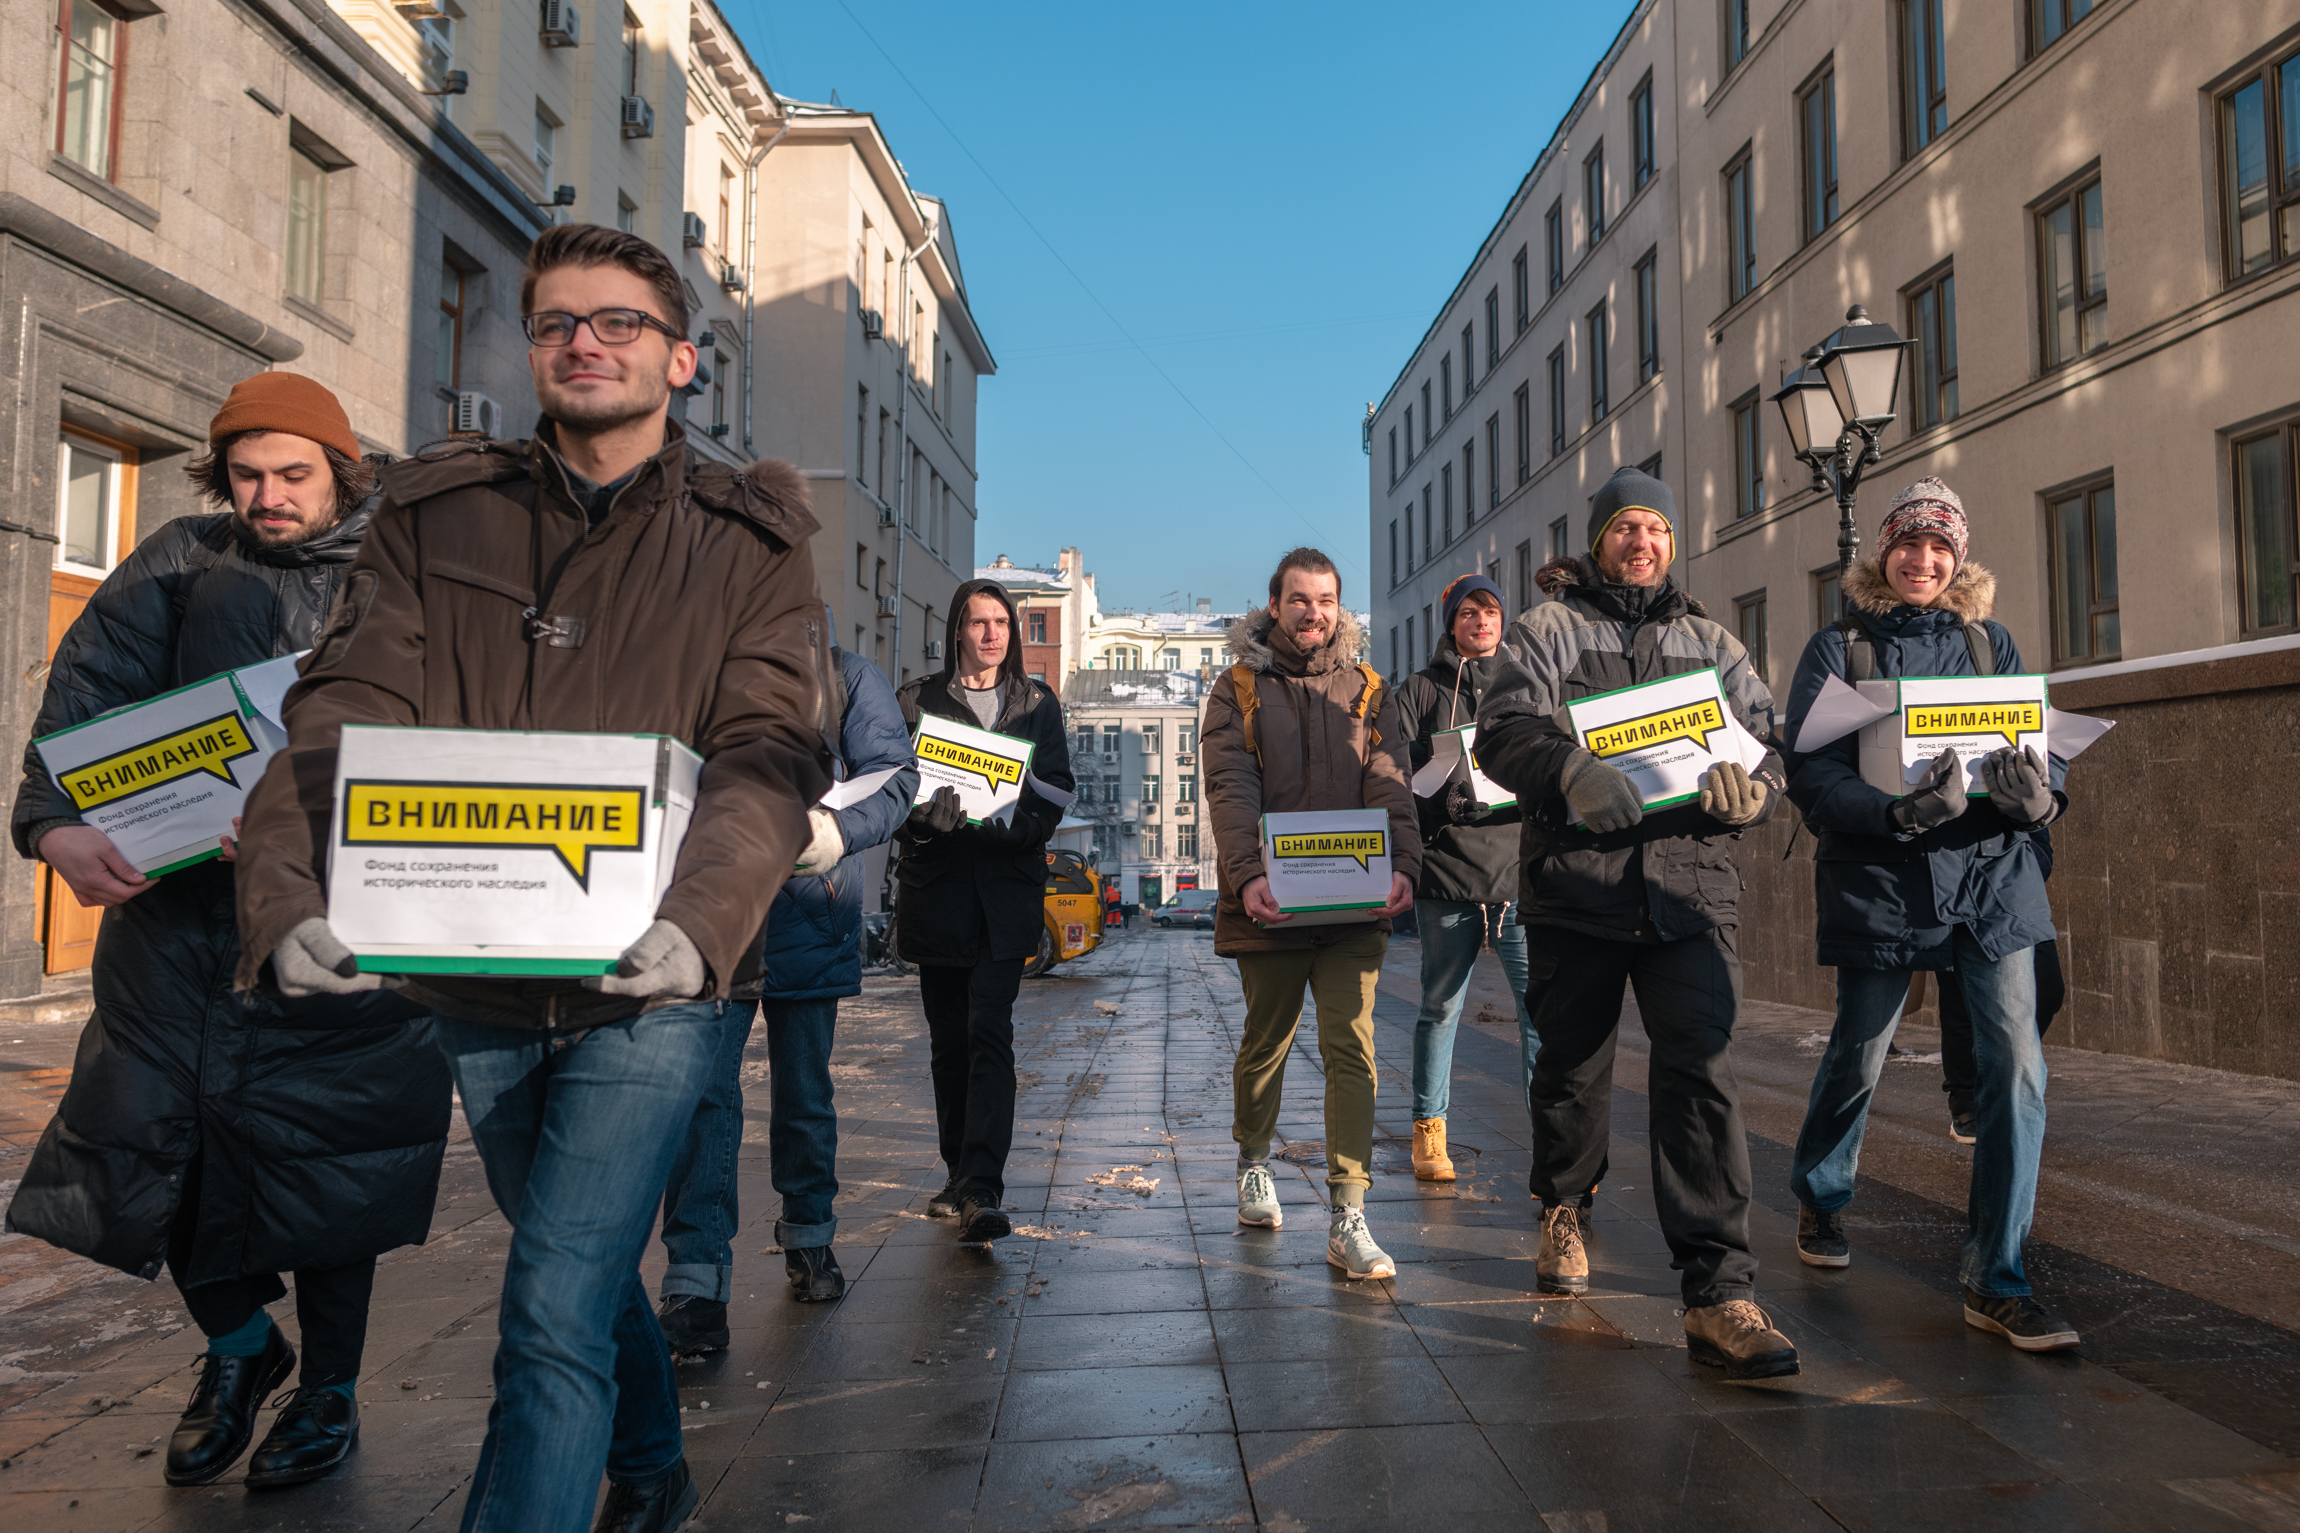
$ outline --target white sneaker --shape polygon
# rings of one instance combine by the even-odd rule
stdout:
[[[1362,1209],[1337,1207],[1333,1210],[1327,1254],[1328,1263],[1341,1269],[1350,1280],[1395,1277],[1395,1264],[1371,1238]]]
[[[1275,1229],[1282,1226],[1283,1218],[1275,1187],[1273,1175],[1266,1164],[1254,1164],[1239,1173],[1239,1200],[1238,1219],[1241,1224]]]

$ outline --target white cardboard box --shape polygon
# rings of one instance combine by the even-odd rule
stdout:
[[[1390,899],[1393,871],[1388,812],[1380,809],[1265,813],[1261,819],[1261,854],[1272,900],[1291,917],[1288,926],[1370,921]]]
[[[1629,776],[1647,810],[1697,800],[1701,776],[1720,762],[1733,761],[1752,771],[1764,760],[1764,747],[1737,721],[1722,694],[1719,671],[1709,668],[1573,701],[1565,709],[1579,743],[1594,755]]]
[[[922,714],[913,747],[921,774],[913,802],[924,803],[943,785],[956,788],[970,823],[1008,819],[1019,800],[1035,749],[1035,743],[929,714]]]
[[[278,718],[280,700],[294,680],[297,656],[288,656],[204,679],[44,737],[34,743],[44,766],[87,823],[104,832],[139,871],[155,877],[214,857],[274,753],[287,742]]]
[[[350,726],[342,730],[329,849],[329,921],[368,972],[548,976],[605,974],[654,919],[693,810],[702,759],[679,741],[660,736]]]
[[[1979,782],[1978,763],[1989,753],[2007,746],[2035,747],[2040,757],[2047,753],[2049,699],[2047,678],[2036,673],[1984,677],[1968,676],[1887,679],[1856,684],[1864,699],[1896,710],[1862,729],[1857,752],[1863,781],[1897,797],[1909,794],[1914,782],[1945,748],[1955,750],[1965,771],[1967,797],[1986,797],[1987,789]]]

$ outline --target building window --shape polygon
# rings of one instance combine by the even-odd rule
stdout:
[[[857,466],[856,477],[858,485],[868,488],[869,451],[869,419],[870,391],[866,385],[858,385],[857,435]]]
[[[2094,9],[2094,0],[2029,0],[2030,48],[2032,56],[2050,46]]]
[[[1498,508],[1501,502],[1502,490],[1499,472],[1501,457],[1500,416],[1497,412],[1490,416],[1486,425],[1486,453],[1488,469],[1488,493],[1487,502],[1489,509]]]
[[[1641,384],[1656,376],[1660,370],[1657,269],[1657,247],[1648,251],[1634,267],[1638,360],[1638,380]]]
[[[1955,282],[1953,270],[1944,270],[1922,282],[1907,295],[1908,326],[1917,350],[1912,413],[1913,429],[1923,430],[1955,418],[1959,412]]]
[[[1046,612],[1033,610],[1028,616],[1028,643],[1041,645],[1048,643],[1048,629]]]
[[[1119,757],[1123,730],[1123,726],[1119,724],[1104,724],[1101,730],[1101,754],[1106,761],[1114,761]],[[1125,664],[1117,668],[1132,669],[1139,669],[1139,664]]]
[[[1513,395],[1516,450],[1516,482],[1524,485],[1530,478],[1530,385],[1521,384]]]
[[[1608,365],[1610,331],[1608,305],[1601,301],[1587,316],[1585,321],[1588,357],[1590,419],[1593,426],[1604,419],[1609,410]]]
[[[1409,403],[1404,409],[1404,430],[1406,453],[1406,461],[1410,465],[1415,455],[1413,406]]]
[[[1564,452],[1566,438],[1566,417],[1565,394],[1566,366],[1564,349],[1562,345],[1549,354],[1548,373],[1550,408],[1550,453],[1553,458]]]
[[[2101,184],[2097,179],[2040,207],[2037,213],[2043,297],[2043,355],[2046,368],[2059,366],[2097,348],[2106,338],[2105,249]]]
[[[1465,441],[1462,451],[1461,474],[1463,521],[1465,529],[1474,525],[1475,519],[1474,441]]]
[[[735,235],[733,213],[735,176],[730,166],[722,161],[718,168],[718,247],[722,255],[730,255],[734,248],[733,242]],[[913,375],[917,371],[914,358]]]
[[[1722,47],[1724,71],[1729,73],[1747,56],[1750,44],[1750,0],[1722,0]]]
[[[1399,584],[1400,578],[1398,523],[1394,518],[1389,525],[1389,576],[1390,584],[1393,588]]]
[[[1544,229],[1547,293],[1554,294],[1562,287],[1565,271],[1565,245],[1563,225],[1562,198],[1552,203],[1545,216]]]
[[[1453,412],[1453,382],[1452,359],[1450,352],[1440,358],[1440,377],[1442,420],[1449,423]]]
[[[1398,442],[1397,427],[1391,426],[1388,431],[1389,477],[1391,484],[1395,484],[1399,471]]]
[[[1535,603],[1538,598],[1533,582],[1534,568],[1532,543],[1528,540],[1517,544],[1514,551],[1514,608],[1521,612]]]
[[[1657,480],[1663,479],[1663,454],[1657,451],[1649,458],[1637,464],[1638,472]]]
[[[1389,631],[1390,659],[1389,672],[1393,685],[1401,675],[1400,668],[1401,647],[1399,628],[1393,624]]]
[[[1583,168],[1583,186],[1585,209],[1586,246],[1593,247],[1603,236],[1605,229],[1605,175],[1603,146],[1601,142],[1585,160]]]
[[[1629,113],[1633,160],[1633,190],[1640,189],[1653,177],[1656,167],[1656,149],[1652,75],[1649,71],[1632,93]]]
[[[443,261],[441,268],[441,277],[435,370],[437,386],[450,390],[459,389],[463,331],[466,308],[465,295],[466,275],[454,265]]]
[[[1515,330],[1522,332],[1531,322],[1527,249],[1521,246],[1513,259],[1512,270]]]
[[[1899,0],[1899,69],[1902,104],[1904,158],[1912,157],[1947,129],[1943,16],[1944,0]]]
[[[856,547],[856,556],[855,577],[858,588],[869,590],[869,551],[865,545],[859,544]]]
[[[1142,855],[1147,860],[1162,860],[1162,826],[1145,826],[1141,832],[1141,841]]]
[[[2289,54],[2221,97],[2221,193],[2228,276],[2233,280],[2267,268],[2300,253],[2300,54]]]
[[[119,560],[124,532],[125,456],[120,450],[66,434],[59,443],[56,566],[69,572],[99,577],[109,572]]]
[[[1813,572],[1817,626],[1828,626],[1840,622],[1846,614],[1841,581],[1841,566],[1833,563]]]
[[[1421,387],[1421,401],[1422,423],[1418,449],[1425,452],[1429,447],[1433,425],[1432,394],[1432,385],[1426,378]]]
[[[556,122],[539,101],[535,107],[532,150],[538,171],[549,189],[549,176],[554,160]]]
[[[55,49],[57,93],[56,152],[101,178],[116,181],[121,89],[126,61],[128,23],[91,0],[58,0]]]
[[[1146,721],[1139,727],[1141,752],[1147,757],[1155,757],[1162,754],[1162,724],[1155,721]],[[1157,796],[1155,785],[1157,779],[1152,777],[1145,780],[1153,785],[1147,792],[1148,797],[1155,800]]]
[[[316,306],[323,295],[327,169],[300,148],[291,148],[285,259],[285,286],[288,293]]]
[[[1453,493],[1454,485],[1453,465],[1448,462],[1441,466],[1440,477],[1441,547],[1450,545],[1453,535],[1454,501]]]
[[[1762,679],[1769,679],[1767,655],[1767,628],[1766,592],[1760,591],[1735,599],[1736,632],[1755,672]]]
[[[1416,667],[1418,652],[1415,646],[1415,615],[1409,611],[1404,622],[1405,645],[1408,668]]]
[[[1197,803],[1197,778],[1195,774],[1182,774],[1177,777],[1176,803]]]
[[[1499,311],[1498,288],[1489,291],[1485,300],[1485,318],[1487,338],[1486,363],[1489,372],[1498,365],[1501,347],[1499,327]]]
[[[643,43],[642,27],[627,8],[622,22],[623,60],[622,78],[623,94],[627,96],[637,96],[641,94]]]
[[[455,60],[454,18],[442,12],[434,15],[414,19],[414,24],[421,41],[423,78],[421,83],[428,88],[438,88],[446,85]],[[454,97],[444,95],[435,99],[442,115],[452,120]]]
[[[1747,146],[1724,172],[1726,259],[1729,303],[1738,301],[1752,291],[1756,278],[1753,209],[1753,159]]]
[[[624,194],[618,191],[615,220],[615,226],[620,232],[635,233],[637,206]],[[442,97],[443,101],[453,99]]]
[[[1408,574],[1412,573],[1417,568],[1414,547],[1414,502],[1410,493],[1404,506],[1404,527],[1405,567]]]
[[[2111,660],[2120,657],[2114,484],[2103,483],[2055,496],[2048,504],[2048,536],[2051,553],[2055,660],[2064,663]]]
[[[1734,448],[1734,512],[1736,519],[1754,516],[1764,508],[1765,494],[1762,453],[1762,418],[1763,400],[1759,391],[1753,391],[1731,405]]]
[[[1804,192],[1804,237],[1811,240],[1836,221],[1840,212],[1834,76],[1832,68],[1826,69],[1807,86],[1800,99],[1802,173]]]
[[[2288,427],[2235,444],[2232,455],[2236,471],[2244,629],[2251,634],[2293,629],[2296,618],[2296,578],[2300,578],[2300,536],[2296,536],[2293,463],[2294,427]]]
[[[723,436],[729,424],[726,411],[726,380],[730,362],[724,354],[714,352],[711,385],[711,425],[715,435]]]
[[[1569,557],[1569,547],[1568,518],[1561,516],[1553,520],[1548,526],[1546,540],[1546,558],[1552,560]]]
[[[1421,494],[1422,548],[1423,562],[1427,564],[1434,551],[1434,485],[1426,480]]]
[[[1191,862],[1198,861],[1198,829],[1195,823],[1176,825],[1175,830],[1175,855],[1177,860]]]
[[[1462,381],[1463,401],[1465,405],[1474,385],[1475,378],[1474,335],[1474,323],[1464,323],[1461,334]]]

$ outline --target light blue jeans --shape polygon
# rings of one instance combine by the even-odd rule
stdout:
[[[1415,1025],[1413,1056],[1413,1114],[1416,1119],[1445,1118],[1449,1107],[1451,1059],[1468,982],[1481,947],[1490,939],[1515,1000],[1521,1045],[1521,1089],[1530,1083],[1539,1040],[1527,1009],[1528,970],[1524,930],[1516,923],[1515,903],[1483,904],[1417,897],[1414,909],[1420,937],[1422,999]]]
[[[1960,1262],[1964,1285],[1987,1298],[2030,1295],[2021,1254],[2033,1217],[2046,1114],[2047,1069],[2036,1025],[2034,948],[2022,948],[1991,962],[1964,926],[1954,936],[1955,968],[1971,1018],[1977,1071],[1975,1151],[1968,1192],[1968,1236]],[[1792,1187],[1801,1204],[1822,1211],[1839,1210],[1852,1199],[1867,1113],[1909,990],[1910,972],[1839,968],[1836,1021],[1814,1082],[1793,1160]]]

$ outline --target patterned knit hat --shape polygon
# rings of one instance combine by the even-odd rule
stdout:
[[[1930,533],[1947,541],[1960,568],[1968,552],[1969,530],[1966,512],[1958,495],[1938,477],[1926,477],[1905,488],[1893,500],[1880,526],[1878,555],[1881,560],[1895,545],[1913,536]]]

